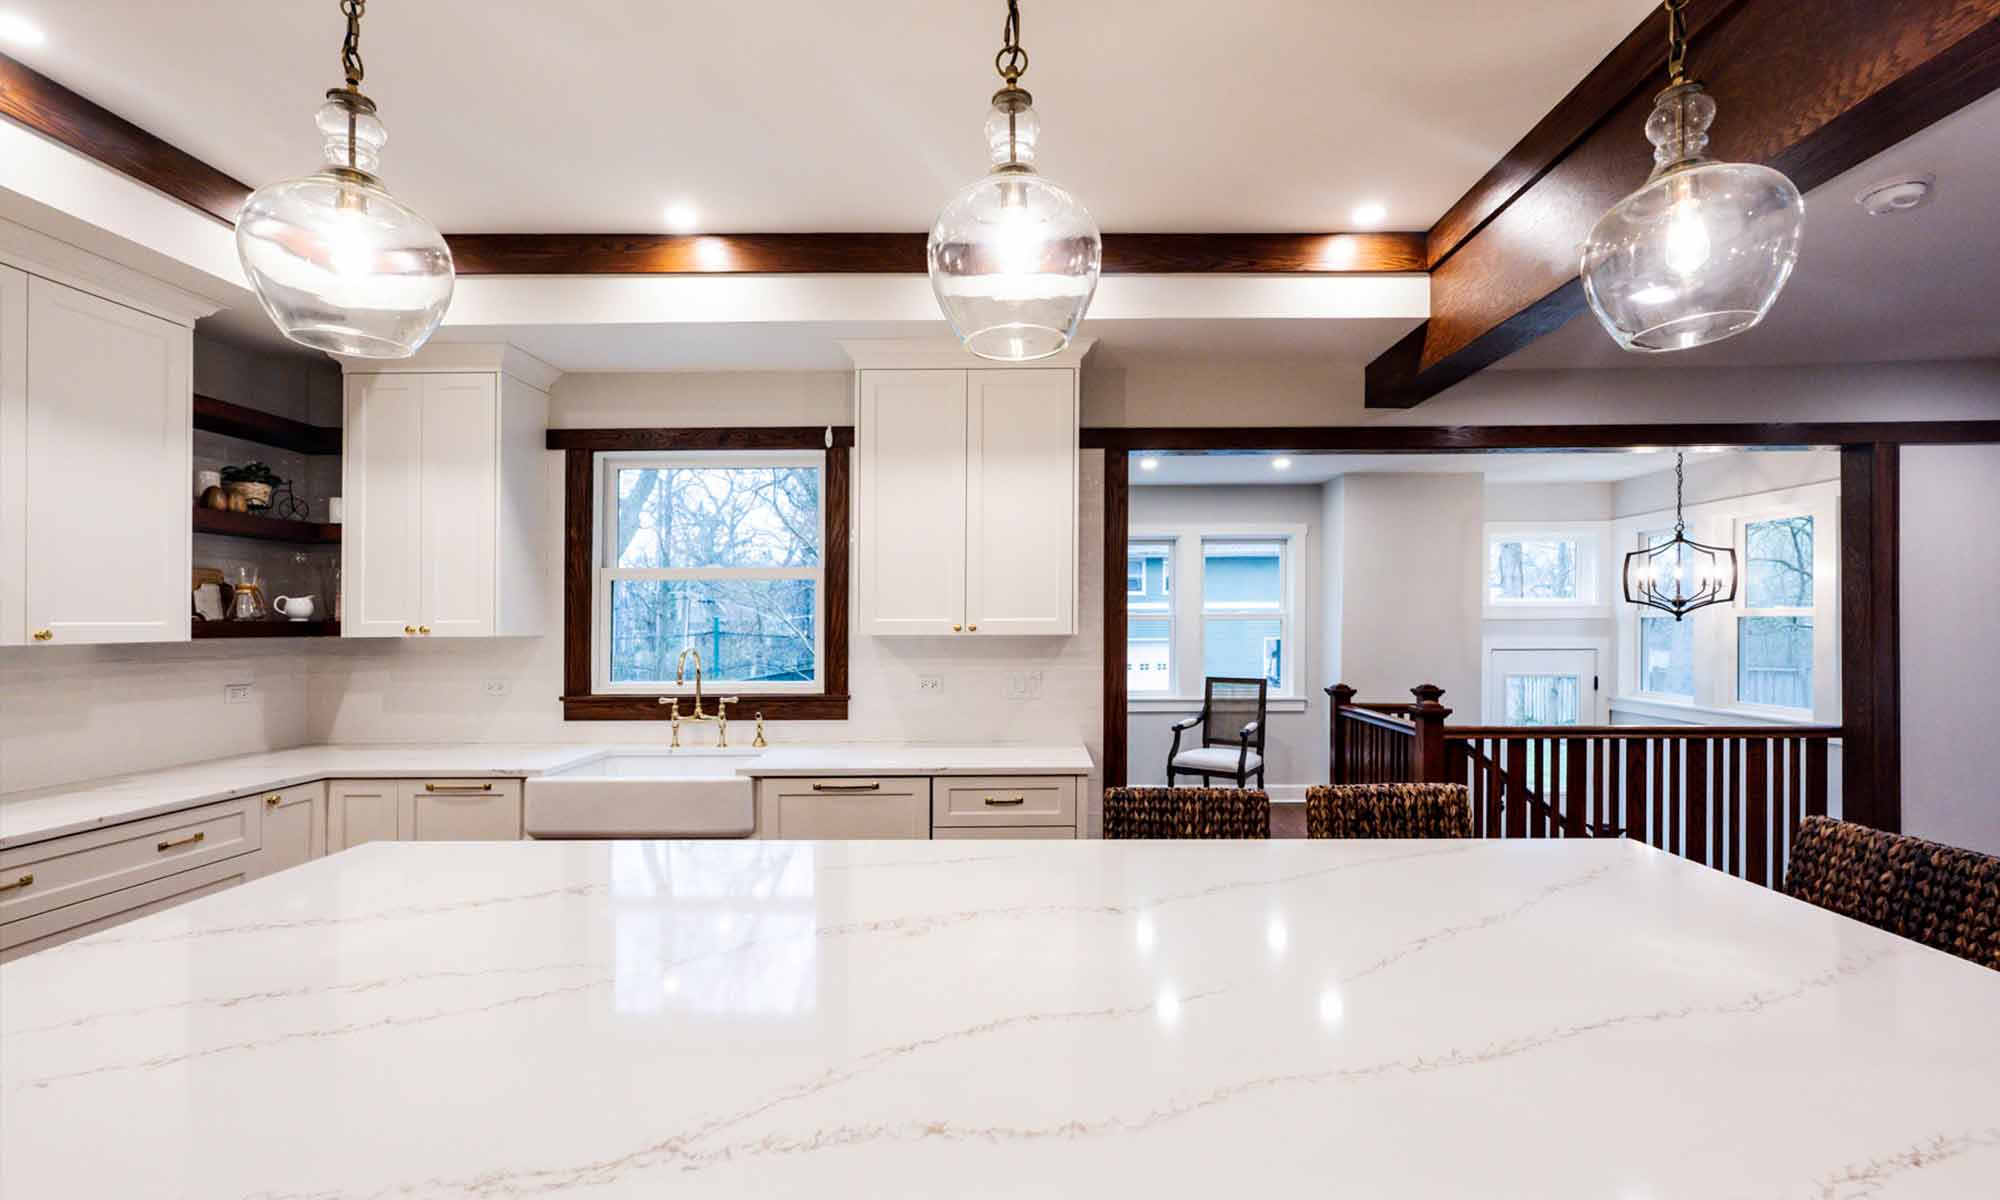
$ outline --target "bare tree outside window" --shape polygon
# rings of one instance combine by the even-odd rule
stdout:
[[[1489,598],[1493,600],[1574,600],[1578,596],[1577,542],[1566,539],[1505,539],[1489,543]]]

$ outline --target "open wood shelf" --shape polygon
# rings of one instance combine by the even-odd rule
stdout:
[[[196,507],[193,511],[193,529],[196,533],[249,538],[289,543],[315,545],[340,543],[342,525],[291,520],[265,516]]]
[[[197,394],[193,398],[193,427],[197,430],[229,436],[310,455],[336,455],[342,452],[342,431],[336,427],[321,427]]]
[[[192,636],[194,640],[300,637],[337,637],[341,634],[339,622],[330,620],[300,621],[275,620],[253,621],[198,621],[191,623]]]

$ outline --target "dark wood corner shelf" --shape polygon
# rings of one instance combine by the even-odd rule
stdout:
[[[197,430],[238,438],[309,455],[339,455],[342,451],[342,432],[340,428],[318,426],[197,394],[193,398],[193,427]]]
[[[197,640],[262,638],[339,637],[341,625],[336,621],[295,621],[277,620],[251,621],[197,621],[191,623],[192,638]]]
[[[341,541],[342,525],[292,520],[197,507],[193,509],[193,529],[195,533],[239,537],[308,545],[338,545]]]

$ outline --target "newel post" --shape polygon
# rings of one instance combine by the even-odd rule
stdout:
[[[1445,766],[1445,720],[1452,710],[1439,702],[1445,690],[1433,684],[1424,684],[1410,689],[1416,700],[1409,714],[1416,730],[1412,742],[1411,777],[1414,782],[1448,782]]]
[[[1329,783],[1341,784],[1346,767],[1341,724],[1343,707],[1351,704],[1357,690],[1345,684],[1338,683],[1323,688],[1330,699],[1329,724]]]

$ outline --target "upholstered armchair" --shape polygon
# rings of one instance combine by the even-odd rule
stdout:
[[[1245,788],[1254,774],[1257,788],[1263,789],[1267,681],[1263,679],[1208,677],[1205,682],[1204,704],[1200,714],[1172,725],[1173,740],[1166,769],[1167,786],[1176,786],[1176,775],[1198,775],[1206,787],[1217,777],[1231,780],[1237,788]],[[1198,726],[1201,731],[1198,746],[1182,751],[1182,738]]]

